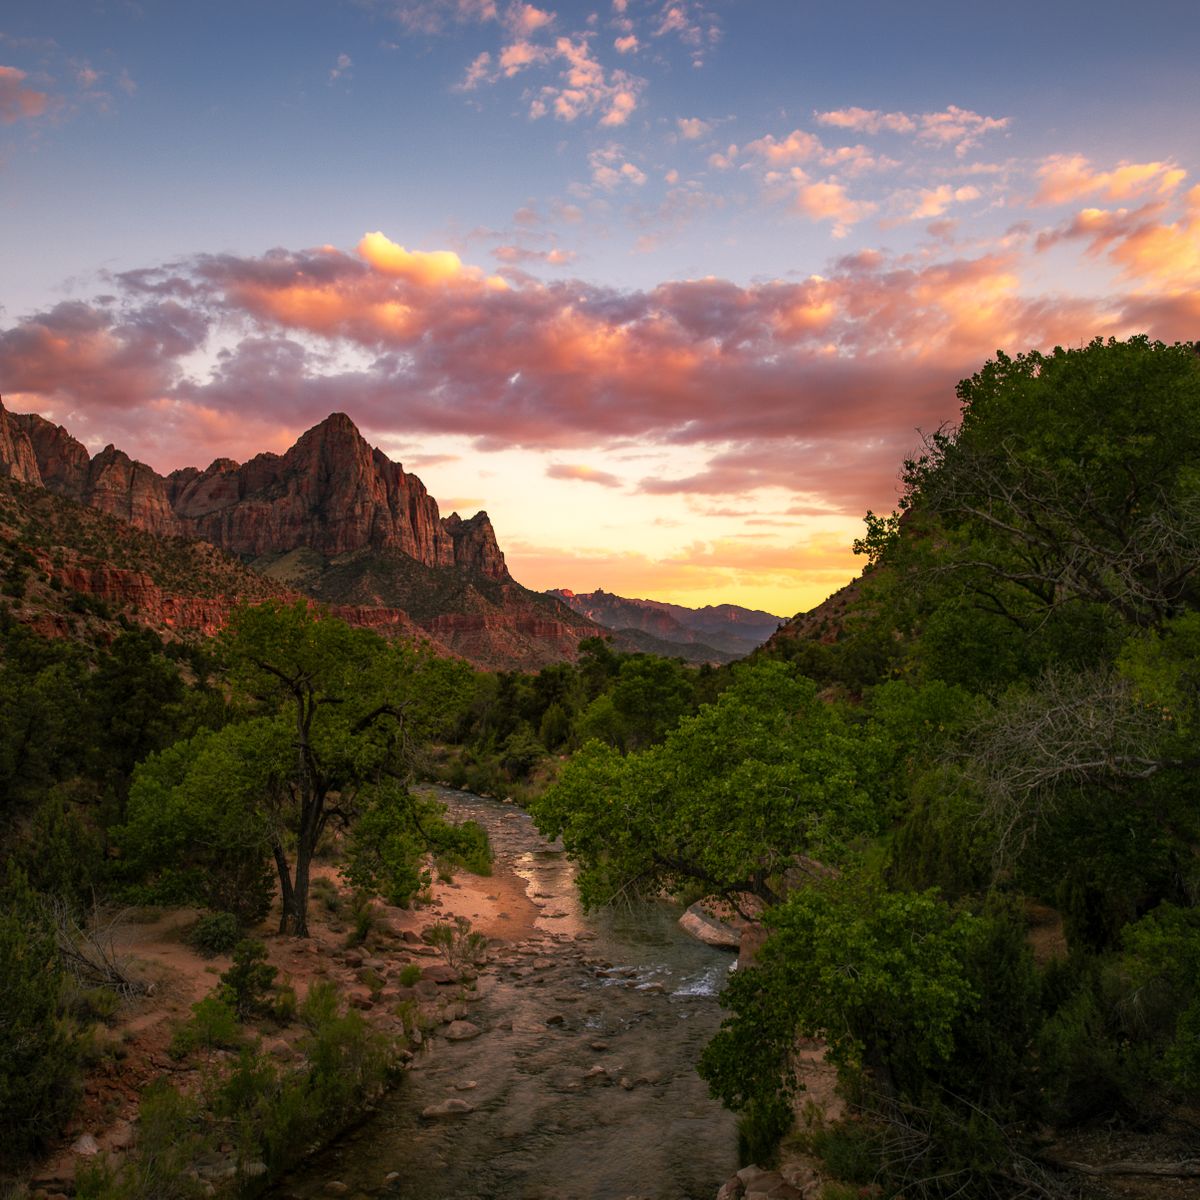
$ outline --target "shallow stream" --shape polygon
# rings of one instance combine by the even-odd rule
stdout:
[[[479,980],[479,998],[470,1004],[469,1020],[484,1031],[477,1039],[454,1043],[435,1036],[374,1118],[283,1183],[277,1194],[307,1198],[331,1195],[341,1182],[350,1198],[369,1196],[392,1200],[570,1200],[709,1200],[737,1166],[735,1121],[708,1094],[693,1065],[722,1018],[715,996],[733,957],[689,939],[677,926],[678,909],[663,903],[584,915],[576,898],[573,867],[560,848],[547,843],[520,809],[464,793],[438,789],[456,819],[474,818],[487,827],[499,869],[509,868],[525,880],[527,895],[541,908],[534,937],[499,950]],[[422,1119],[421,1109],[451,1098],[466,1100],[475,1111],[437,1120]]]

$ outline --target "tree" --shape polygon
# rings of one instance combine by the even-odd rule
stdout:
[[[902,506],[920,525],[933,520],[941,568],[967,578],[981,606],[1018,621],[1031,608],[1037,617],[1071,602],[1098,603],[1135,627],[1154,627],[1196,603],[1200,551],[1200,359],[1192,345],[1165,345],[1137,336],[1125,342],[1095,340],[1084,348],[998,357],[958,387],[963,416],[957,429],[930,434],[920,457],[905,464]],[[868,535],[857,547],[878,559],[899,541],[899,519],[882,520],[868,514]]]
[[[149,827],[173,841],[175,853],[164,857],[175,866],[205,840],[219,854],[222,821],[232,822],[238,838],[232,845],[270,854],[279,880],[282,904],[280,932],[307,937],[308,888],[313,857],[329,824],[348,829],[365,812],[376,811],[373,827],[382,838],[400,821],[412,829],[417,854],[436,820],[408,792],[422,744],[456,714],[467,684],[468,668],[314,612],[305,601],[289,605],[272,602],[236,610],[222,638],[231,680],[247,711],[244,718],[150,760],[135,776],[130,837]],[[180,833],[191,825],[204,833]]]
[[[813,682],[795,676],[785,664],[762,662],[742,667],[716,703],[683,720],[658,746],[626,756],[594,740],[577,753],[558,780],[530,809],[545,835],[562,837],[568,853],[581,864],[579,886],[586,903],[603,904],[623,894],[648,894],[696,886],[733,898],[749,892],[769,903],[779,899],[779,877],[803,856],[842,861],[856,839],[878,831],[884,814],[878,801],[883,745],[871,728],[850,726],[838,708],[821,700]]]

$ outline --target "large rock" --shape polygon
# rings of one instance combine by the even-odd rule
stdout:
[[[698,903],[690,906],[679,919],[679,924],[688,934],[709,945],[716,947],[738,950],[741,938],[741,931],[710,915]]]
[[[19,482],[42,486],[43,481],[33,447],[28,436],[20,425],[16,414],[9,414],[0,403],[0,477],[9,477]]]
[[[480,1036],[481,1032],[480,1028],[467,1020],[452,1020],[444,1032],[445,1039],[452,1041],[465,1041]]]

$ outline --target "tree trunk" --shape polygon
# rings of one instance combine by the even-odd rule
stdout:
[[[308,937],[307,908],[311,860],[314,847],[308,844],[306,838],[302,838],[298,847],[293,889],[293,933],[299,937]]]
[[[298,925],[296,919],[297,913],[296,894],[286,856],[281,845],[277,841],[272,847],[281,889],[281,915],[279,927],[280,935],[296,934],[300,936],[307,936],[307,932],[300,934],[299,927],[304,924],[302,919]]]

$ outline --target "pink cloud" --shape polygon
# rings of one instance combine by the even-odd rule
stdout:
[[[1094,255],[1106,254],[1127,279],[1149,283],[1172,293],[1200,290],[1200,185],[1195,185],[1183,198],[1182,209],[1173,220],[1166,220],[1168,206],[1161,202],[1147,204],[1137,209],[1083,209],[1057,229],[1044,232],[1036,239],[1036,250],[1043,251],[1062,241],[1081,240],[1088,242],[1087,253]]]
[[[844,237],[849,227],[876,211],[877,205],[872,202],[851,200],[842,184],[833,179],[817,182],[801,181],[795,194],[795,207],[799,212],[815,221],[829,220],[834,223],[834,237]]]
[[[1023,294],[1021,250],[914,262],[867,250],[834,261],[822,276],[744,285],[721,279],[679,280],[638,292],[602,288],[577,279],[543,281],[514,271],[501,280],[445,251],[411,251],[380,233],[364,237],[356,254],[328,247],[256,256],[213,255],[118,276],[115,300],[66,303],[0,329],[0,391],[26,409],[48,408],[64,423],[82,415],[86,428],[119,430],[152,423],[159,466],[183,465],[231,429],[235,445],[257,446],[236,429],[240,414],[255,413],[254,435],[279,441],[339,409],[382,436],[464,435],[483,450],[518,446],[555,451],[578,479],[571,452],[610,444],[696,446],[705,465],[685,478],[645,480],[645,491],[720,494],[777,486],[843,512],[892,502],[896,464],[913,448],[914,427],[932,428],[955,414],[954,384],[999,348],[1014,351],[1141,331],[1169,337],[1197,326],[1197,292],[1145,292],[1098,301]],[[1088,231],[1110,251],[1152,262],[1179,250],[1194,220],[1191,207],[1175,220]],[[183,360],[206,345],[216,357],[212,372],[200,379],[183,374]],[[222,349],[208,344],[209,331],[220,329]]]
[[[49,98],[47,93],[23,86],[28,74],[16,67],[0,66],[0,123],[11,124],[23,119],[30,119],[43,115],[47,110]]]
[[[871,110],[855,107],[814,113],[814,119],[822,125],[872,134],[884,132],[915,136],[919,140],[953,147],[957,156],[962,157],[986,135],[1007,129],[1012,119],[990,117],[950,104],[945,110],[916,114]]]
[[[747,153],[756,155],[769,165],[775,167],[791,165],[806,161],[820,154],[825,149],[817,136],[796,128],[784,140],[778,140],[772,135],[767,135],[747,144],[745,148]]]

